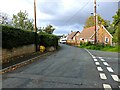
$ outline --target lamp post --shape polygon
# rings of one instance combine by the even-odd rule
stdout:
[[[36,21],[36,0],[34,0],[34,25],[35,37],[35,50],[37,53],[37,34]]]

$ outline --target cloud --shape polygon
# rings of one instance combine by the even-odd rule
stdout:
[[[36,0],[37,4],[36,6],[37,12],[37,25],[38,27],[43,26],[47,26],[45,25],[52,24],[55,28],[56,26],[56,31],[53,33],[59,34],[68,33],[72,30],[71,29],[74,31],[75,30],[81,30],[83,27],[87,18],[92,14],[89,13],[94,12],[94,5],[93,0],[58,0]],[[34,4],[33,6],[34,0],[2,0],[0,4],[0,11],[5,12],[11,16],[12,18],[12,15],[18,13],[21,9],[22,11],[26,10],[28,12],[29,16],[29,18],[34,18]],[[112,17],[116,12],[118,8],[118,3],[116,3],[120,0],[114,0],[114,3],[113,0],[97,0],[97,13],[101,15],[103,18],[111,21],[113,20]]]

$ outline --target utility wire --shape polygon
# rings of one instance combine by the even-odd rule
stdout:
[[[78,12],[84,10],[82,9],[90,3],[88,1],[84,6],[79,9],[74,15],[67,20],[65,21],[63,25],[67,23],[67,22],[72,20],[77,14]]]

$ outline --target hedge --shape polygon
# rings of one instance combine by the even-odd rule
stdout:
[[[17,47],[25,45],[34,44],[34,34],[36,33],[32,32],[23,30],[9,26],[2,26],[2,48],[11,49],[15,47]]]
[[[58,39],[60,39],[56,36],[51,34],[43,33],[39,33],[39,36],[40,40],[39,44],[44,46],[47,47],[53,46],[56,47],[58,46]]]
[[[26,45],[34,44],[35,42],[35,33],[30,31],[24,30],[23,30],[9,26],[6,26],[0,25],[2,28],[2,48],[9,49],[11,49],[15,47],[18,47]],[[37,35],[37,44],[40,45],[44,45],[45,47],[54,46],[56,46],[54,47],[58,46],[58,37],[54,35],[50,34],[40,33],[38,34]]]

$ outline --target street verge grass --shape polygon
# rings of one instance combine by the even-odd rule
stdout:
[[[80,44],[79,48],[84,48],[94,50],[98,50],[110,52],[120,52],[120,49],[119,51],[118,46],[114,46],[106,45],[98,44],[96,45],[88,43],[84,43]]]

